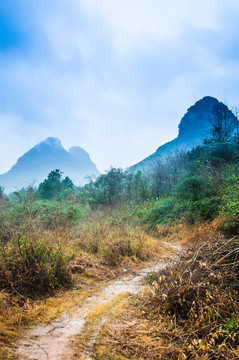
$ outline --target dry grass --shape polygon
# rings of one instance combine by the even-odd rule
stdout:
[[[123,313],[113,317],[103,326],[95,347],[94,359],[118,359],[122,360],[129,359],[209,359],[218,360],[239,358],[239,296],[238,291],[239,275],[239,238],[227,240],[222,237],[214,237],[195,250],[189,250],[182,255],[179,261],[173,263],[171,267],[161,272],[147,293],[141,298],[133,299]]]
[[[159,355],[164,347],[163,342],[160,336],[160,330],[158,326],[145,318],[142,308],[142,299],[138,298],[128,298],[123,307],[112,315],[109,321],[103,326],[95,344],[94,353],[94,359],[101,360],[109,360],[150,359],[160,359]]]
[[[138,227],[127,222],[125,212],[116,210],[112,212],[91,212],[87,219],[67,228],[56,227],[50,230],[38,222],[37,224],[30,218],[24,219],[23,226],[10,229],[12,242],[6,242],[4,246],[8,256],[3,256],[0,260],[0,268],[3,272],[0,282],[2,291],[0,295],[0,359],[11,359],[12,347],[23,329],[35,323],[51,321],[67,309],[72,308],[98,289],[122,274],[123,269],[135,269],[144,266],[144,262],[164,254],[159,240],[147,234]],[[64,288],[64,284],[51,276],[51,284],[43,297],[41,290],[43,282],[43,271],[47,270],[44,274],[48,277],[49,263],[48,259],[44,264],[43,268],[39,273],[38,261],[35,262],[35,255],[41,254],[42,259],[45,255],[45,244],[50,250],[49,255],[54,261],[55,253],[62,255],[67,261],[66,271],[72,277],[72,284]],[[35,287],[40,290],[31,294],[32,288],[32,273],[34,277]],[[19,268],[17,261],[21,264]]]
[[[24,329],[35,324],[50,322],[61,315],[65,311],[73,311],[90,296],[100,291],[114,279],[122,274],[122,266],[113,268],[107,266],[103,266],[95,256],[86,253],[81,253],[76,260],[72,263],[73,278],[75,283],[70,289],[66,289],[55,291],[52,296],[48,296],[39,300],[19,297],[21,296],[10,294],[5,291],[0,292],[0,360],[13,359],[13,345],[22,334]],[[130,263],[127,263],[129,269]],[[136,266],[132,263],[131,266]]]
[[[98,305],[88,314],[85,326],[81,334],[76,337],[74,341],[74,358],[81,360],[85,360],[92,356],[95,341],[100,331],[102,325],[110,315],[111,316],[116,313],[118,314],[122,311],[124,311],[128,302],[128,293],[123,293],[116,296],[108,302]]]
[[[67,271],[70,270],[73,284],[70,289],[65,288],[59,289],[53,288],[43,297],[40,293],[29,298],[29,294],[31,282],[31,276],[25,277],[20,274],[16,277],[9,278],[10,274],[8,271],[7,276],[11,281],[4,287],[4,282],[2,277],[2,291],[0,295],[0,360],[12,359],[12,347],[23,329],[35,323],[51,321],[67,309],[74,308],[75,303],[80,303],[88,296],[122,273],[123,267],[128,269],[141,267],[143,262],[156,256],[160,249],[159,241],[147,235],[142,230],[128,226],[122,227],[122,221],[117,221],[113,224],[105,216],[98,218],[93,218],[77,227],[68,228],[67,231],[55,229],[50,231],[32,224],[17,230],[17,235],[29,240],[32,245],[33,256],[37,248],[34,244],[41,242],[40,247],[44,248],[45,241],[50,248],[54,248],[68,258]],[[28,252],[29,247],[25,248],[25,240],[20,244],[5,244],[9,257],[9,264],[15,264],[14,258],[22,261],[23,265],[29,269],[29,265],[25,261],[23,250]],[[6,266],[6,259],[1,259],[0,264],[4,270]],[[25,293],[24,281],[30,285]],[[16,254],[10,258],[11,253]],[[50,265],[47,261],[46,268]]]
[[[86,224],[81,228],[74,240],[77,243],[78,249],[95,255],[105,264],[111,266],[115,266],[121,263],[125,258],[132,259],[136,261],[145,261],[153,257],[157,256],[157,251],[159,247],[159,242],[151,236],[146,234],[144,231],[137,227],[133,227],[126,224],[123,226],[113,226],[104,221],[100,223]]]
[[[22,331],[26,328],[41,323],[47,323],[58,317],[66,311],[70,311],[74,312],[78,308],[79,304],[83,303],[88,297],[101,290],[106,284],[102,281],[97,283],[91,278],[84,275],[81,279],[81,283],[68,291],[64,290],[56,292],[54,295],[37,301],[30,300],[28,299],[24,300],[16,296],[9,295],[8,293],[2,291],[0,294],[0,360],[13,359],[13,345],[22,334]]]
[[[201,244],[203,242],[218,236],[222,235],[221,229],[223,225],[224,219],[223,217],[217,217],[211,222],[194,225],[190,225],[184,222],[176,222],[169,225],[158,225],[157,228],[156,236],[167,241],[171,243],[175,243],[188,246]]]

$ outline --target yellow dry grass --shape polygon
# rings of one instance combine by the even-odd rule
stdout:
[[[211,359],[216,360],[231,359],[235,360],[239,358],[238,343],[239,316],[238,299],[238,273],[239,239],[235,237],[231,239],[226,239],[218,235],[213,237],[209,233],[207,242],[183,254],[179,262],[174,263],[174,267],[162,271],[157,281],[140,296],[130,298],[123,311],[113,314],[103,326],[95,343],[93,356],[95,360],[128,360],[132,359],[143,360],[150,360],[167,359],[176,360]]]
[[[16,297],[8,296],[10,295],[2,291],[0,294],[0,360],[13,359],[13,345],[19,337],[21,337],[25,329],[36,324],[43,323],[47,323],[58,317],[66,311],[75,311],[77,306],[85,301],[87,297],[93,295],[96,291],[100,291],[104,287],[104,283],[87,283],[86,279],[85,282],[84,287],[75,287],[75,290],[72,289],[67,291],[58,291],[55,295],[42,300],[34,301],[28,300],[23,303]]]
[[[216,236],[221,235],[221,230],[222,224],[224,220],[222,217],[216,217],[212,222],[208,222],[194,225],[190,225],[184,222],[176,222],[170,225],[158,225],[156,235],[158,238],[163,239],[168,242],[173,244],[175,243],[187,246],[200,244],[200,243]]]
[[[141,308],[142,300],[139,296],[136,298],[128,297],[121,308],[112,313],[110,319],[104,324],[96,341],[94,349],[94,359],[99,360],[109,360],[113,359],[117,360],[144,359],[160,359],[160,355],[162,351],[166,346],[160,335],[160,331],[159,327],[146,319],[145,318]]]
[[[73,344],[74,350],[74,357],[79,360],[86,360],[90,356],[94,346],[94,342],[98,335],[101,329],[102,321],[106,321],[106,317],[110,317],[117,313],[118,314],[125,311],[126,306],[127,308],[129,293],[121,293],[109,301],[98,305],[88,314],[84,328],[81,334],[76,337]]]
[[[121,275],[123,268],[131,269],[135,270],[146,265],[135,256],[127,257],[123,257],[119,265],[113,267],[106,264],[96,255],[90,254],[84,251],[74,251],[74,245],[77,249],[77,242],[71,242],[68,249],[68,253],[75,252],[71,262],[72,271],[74,272],[75,284],[70,290],[65,289],[55,292],[52,296],[37,300],[22,299],[17,296],[10,295],[6,292],[1,292],[0,303],[0,360],[14,359],[12,349],[13,345],[21,335],[24,329],[32,325],[50,321],[56,318],[66,310],[73,309],[76,304],[80,304],[89,296],[98,291],[111,281]],[[152,239],[152,248],[154,240],[155,248],[154,257],[160,250],[160,246],[158,240]],[[98,307],[98,311],[102,311]]]

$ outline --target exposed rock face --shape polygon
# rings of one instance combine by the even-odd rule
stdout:
[[[210,136],[212,126],[211,122],[215,115],[215,109],[220,106],[230,119],[235,123],[236,119],[232,112],[227,108],[227,106],[220,102],[215,98],[207,96],[202,99],[198,101],[192,106],[188,109],[186,114],[183,117],[179,125],[179,132],[178,137],[171,141],[159,147],[156,152],[130,168],[129,171],[134,171],[141,170],[147,172],[151,165],[154,161],[160,158],[164,158],[172,155],[179,150],[189,150],[203,144],[204,140]]]
[[[83,185],[85,182],[85,177],[90,176],[95,176],[99,175],[99,172],[86,151],[80,147],[76,146],[72,147],[68,151],[64,149],[59,138],[49,137],[31,149],[18,159],[16,164],[6,173],[0,176],[0,183],[5,189],[6,193],[20,189],[34,183],[35,187],[46,178],[50,171],[57,169],[59,169],[65,174],[62,176],[69,176],[75,185]]]
[[[196,143],[201,144],[203,140],[207,137],[210,131],[211,124],[210,123],[210,119],[212,119],[214,110],[219,104],[218,100],[212,97],[207,96],[197,102],[187,110],[187,113],[183,117],[179,125],[179,132],[178,139],[182,142],[188,141]]]

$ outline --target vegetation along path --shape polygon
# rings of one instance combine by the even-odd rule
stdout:
[[[93,311],[101,304],[106,304],[106,317],[107,315],[107,303],[108,303],[118,296],[125,293],[136,294],[141,291],[144,287],[142,280],[146,275],[166,267],[167,263],[158,262],[140,270],[136,273],[124,276],[106,287],[101,291],[93,296],[89,297],[84,304],[81,304],[79,308],[72,314],[70,312],[66,313],[60,318],[50,324],[37,327],[30,329],[21,342],[16,352],[18,359],[47,360],[65,360],[72,359],[74,354],[71,346],[75,336],[80,334],[83,331],[88,315]],[[92,349],[94,342],[94,338],[96,337],[100,327],[104,322],[104,318],[99,325],[95,333],[92,333],[92,337],[90,342],[85,350],[84,355],[84,359],[90,359],[90,349]],[[180,250],[180,246],[164,243],[164,245],[170,247],[174,250]]]

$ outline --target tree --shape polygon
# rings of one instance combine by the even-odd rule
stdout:
[[[231,110],[236,118],[237,119],[236,128],[236,140],[238,143],[239,139],[239,107],[237,106],[233,106],[232,110]]]
[[[167,157],[168,158],[162,157],[158,157],[152,160],[151,163],[150,183],[151,187],[153,198],[159,197],[170,192],[171,190],[177,182],[180,174],[182,170],[186,164],[187,156],[185,152],[180,150],[176,152],[172,155]]]
[[[149,188],[148,180],[145,175],[143,175],[141,171],[137,171],[137,172],[133,174],[133,173],[126,174],[124,184],[123,182],[124,191],[123,189],[125,201],[126,200],[139,204],[143,202],[149,198],[151,194]]]
[[[107,174],[100,175],[93,184],[93,185],[95,189],[95,200],[100,204],[107,204],[111,205],[117,201],[118,201],[122,192],[123,186],[123,182],[125,179],[125,175],[122,169],[118,168],[111,168],[108,172]]]
[[[60,199],[61,195],[63,191],[73,189],[73,184],[70,178],[66,177],[63,181],[62,178],[63,173],[58,169],[55,170],[51,171],[48,176],[44,181],[44,182],[40,183],[37,193],[37,196],[42,199],[52,200],[55,199]]]
[[[210,121],[211,125],[211,130],[208,137],[204,142],[205,146],[205,150],[208,152],[207,156],[207,160],[210,161],[212,166],[216,168],[222,167],[228,163],[233,163],[237,162],[239,158],[238,151],[239,144],[238,139],[238,119],[229,108],[220,102],[214,109],[213,115]]]
[[[125,172],[120,168],[111,168],[106,174],[102,174],[94,181],[92,180],[86,185],[81,189],[81,195],[84,200],[92,204],[96,205],[114,205],[121,202],[133,202],[138,204],[144,201],[149,198],[150,193],[147,178],[139,171],[134,174]]]
[[[74,185],[71,179],[67,176],[63,181],[62,179],[62,184],[64,189],[73,189]]]
[[[231,142],[235,137],[237,135],[238,129],[238,119],[223,103],[220,103],[214,108],[213,115],[210,121],[211,125],[211,132],[210,137],[208,141],[214,143],[218,143],[218,144]]]
[[[3,200],[4,198],[4,187],[0,185],[0,200]]]
[[[63,173],[64,172],[62,172],[58,169],[51,171],[48,176],[47,179],[50,182],[56,182],[56,183],[61,181]]]

